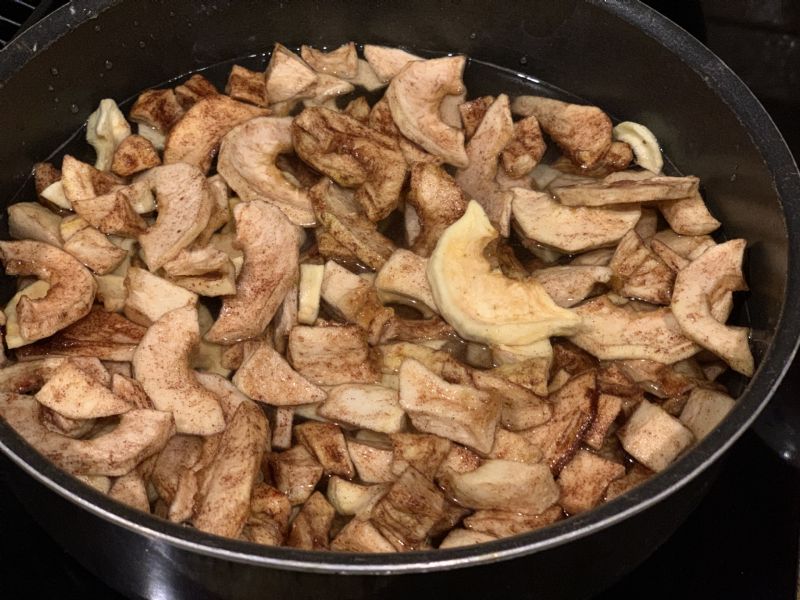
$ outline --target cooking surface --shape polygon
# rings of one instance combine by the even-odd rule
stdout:
[[[630,575],[597,598],[603,600],[646,597],[651,600],[681,598],[772,599],[797,599],[798,540],[800,533],[800,476],[751,430],[739,440],[730,453],[720,475],[697,510],[667,543]],[[800,156],[800,122],[793,118],[800,109],[800,7],[789,0],[710,0],[677,3],[653,0],[648,2],[709,44],[755,91],[775,119],[796,154]],[[0,575],[6,597],[49,597],[93,599],[112,599],[120,597],[63,552],[38,526],[5,486],[4,476],[13,466],[3,457],[0,462]],[[8,1],[0,3],[0,42],[5,41],[19,22],[26,20],[39,4],[54,7],[65,2]],[[796,364],[779,393],[779,398],[793,398],[800,389],[800,368]],[[3,12],[12,4],[14,12]]]

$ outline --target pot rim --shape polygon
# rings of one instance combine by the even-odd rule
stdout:
[[[681,489],[718,459],[753,422],[774,393],[797,351],[800,320],[787,311],[788,299],[800,297],[800,269],[794,269],[794,256],[800,256],[800,210],[790,210],[800,199],[800,179],[795,162],[774,122],[746,85],[720,59],[686,31],[637,0],[585,0],[590,4],[609,12],[643,32],[681,59],[740,119],[771,172],[773,183],[783,206],[788,238],[788,272],[782,306],[772,342],[752,379],[723,423],[685,456],[632,491],[582,515],[577,515],[539,530],[470,547],[391,554],[355,554],[336,552],[319,552],[267,546],[214,536],[123,506],[62,471],[30,447],[6,424],[0,421],[0,450],[25,472],[51,490],[95,516],[150,539],[161,553],[177,549],[235,562],[296,571],[361,575],[380,575],[429,572],[487,564],[533,554],[586,537],[645,510]],[[122,1],[118,0],[87,0],[69,3],[26,31],[0,53],[0,82],[9,78],[37,54],[68,32]]]

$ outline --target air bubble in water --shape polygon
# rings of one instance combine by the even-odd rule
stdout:
[[[50,85],[47,86],[48,91],[53,92],[55,90],[54,86]]]
[[[519,61],[521,65],[526,65],[528,61],[528,59],[526,56],[522,56]]]
[[[56,67],[53,67],[50,69],[51,75],[55,76],[57,76],[59,75],[59,71]]]
[[[477,38],[477,33],[474,32],[469,34],[469,39],[474,40]]]
[[[99,32],[101,31],[101,25],[97,24],[93,26],[94,31]]]
[[[145,48],[146,46],[146,45],[145,41],[141,40],[138,43],[139,48]]]
[[[79,112],[79,108],[76,104],[72,104],[69,109],[71,113],[76,114]]]
[[[106,60],[104,64],[105,68],[108,70],[112,69],[113,68],[113,64],[110,60]]]

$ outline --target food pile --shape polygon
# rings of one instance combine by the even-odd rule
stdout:
[[[717,379],[729,368],[750,377],[754,369],[746,328],[727,325],[735,291],[746,289],[741,269],[745,240],[718,243],[708,235],[721,225],[705,207],[696,176],[664,176],[658,141],[644,125],[628,122],[614,126],[602,109],[533,96],[468,98],[462,79],[464,55],[424,60],[400,49],[366,45],[361,59],[353,42],[327,53],[304,45],[298,55],[278,43],[264,73],[234,65],[223,94],[199,73],[176,87],[143,91],[126,116],[107,98],[88,119],[86,138],[97,154],[94,166],[67,154],[60,165],[36,164],[37,201],[16,203],[7,210],[12,241],[0,242],[6,274],[18,276],[18,291],[4,309],[6,357],[0,370],[0,416],[38,451],[71,474],[127,505],[210,533],[270,545],[363,552],[389,552],[462,546],[538,529],[616,497],[669,465],[715,427],[735,403]]]

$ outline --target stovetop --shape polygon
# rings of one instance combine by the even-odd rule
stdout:
[[[728,600],[794,600],[798,599],[798,541],[800,537],[800,473],[751,430],[735,444],[710,492],[682,527],[643,564],[595,600],[724,598]],[[672,2],[667,0],[649,0],[652,5],[704,41],[744,78],[768,109],[796,153],[800,157],[800,83],[800,9],[790,0],[709,0]],[[9,490],[4,480],[7,469],[14,468],[4,459],[0,461],[0,558],[0,596],[10,598],[70,598],[114,600],[121,597],[63,552],[35,522]],[[41,17],[65,1],[0,0],[0,47],[22,23]],[[775,400],[794,398],[800,387],[800,365],[795,364]],[[790,450],[778,448],[783,454],[792,455]]]

